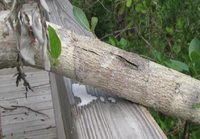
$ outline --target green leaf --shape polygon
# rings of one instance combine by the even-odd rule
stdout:
[[[92,17],[91,20],[91,31],[94,32],[95,32],[95,29],[98,22],[98,18],[96,17]]]
[[[136,11],[144,14],[147,13],[147,9],[145,8],[143,4],[139,3],[138,3],[135,8]]]
[[[60,56],[61,52],[61,42],[56,32],[53,27],[52,28],[49,24],[48,26],[48,30],[50,43],[50,53],[52,57],[52,58],[56,59]]]
[[[109,38],[108,43],[109,43],[114,46],[117,46],[117,39],[112,36],[110,37]]]
[[[166,27],[166,32],[170,34],[172,34],[174,31],[172,27]]]
[[[73,6],[73,14],[77,22],[83,27],[89,31],[90,31],[90,27],[89,22],[85,14],[82,9],[79,8],[75,6]]]
[[[176,27],[179,29],[183,29],[184,25],[184,20],[180,18],[178,18],[176,22]]]
[[[197,103],[193,105],[193,108],[198,109],[200,108],[200,103]]]
[[[191,42],[189,46],[189,56],[191,61],[194,62],[200,61],[200,40],[196,38],[194,38]]]
[[[124,3],[122,6],[121,4],[119,11],[117,12],[121,15],[123,15],[124,14],[126,9],[126,5]]]
[[[187,71],[185,72],[189,72],[189,68],[188,65],[180,61],[170,59],[170,60],[164,62],[167,67],[171,68],[180,72]]]
[[[177,44],[176,43],[173,47],[173,53],[174,51],[177,55],[181,50],[181,46]]]
[[[158,62],[162,63],[164,59],[164,57],[163,53],[160,52],[153,48],[152,47],[151,52],[154,57]]]
[[[146,6],[146,7],[150,7],[152,0],[145,0],[144,3]]]
[[[127,0],[126,2],[126,6],[129,7],[132,5],[132,0]]]
[[[122,37],[119,42],[120,48],[125,49],[127,47],[129,42],[127,40]]]

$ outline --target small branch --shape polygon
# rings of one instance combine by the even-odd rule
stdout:
[[[16,109],[18,108],[9,107],[11,108],[7,107],[1,106],[0,107],[1,108],[5,110],[10,110],[11,111]]]
[[[114,33],[107,34],[99,39],[102,40],[108,37],[113,35],[114,34],[118,34],[114,36],[117,37],[122,33],[130,30],[132,30],[136,28],[134,27],[130,28],[126,28],[114,31]]]
[[[0,108],[3,108],[1,109],[12,111],[17,109],[18,108],[23,108],[28,110],[29,111],[35,112],[36,113],[47,117],[48,118],[50,117],[46,114],[38,111],[26,106],[15,105],[11,105],[11,107],[8,107],[0,106]]]
[[[182,139],[189,139],[189,133],[190,123],[191,122],[187,121],[185,123],[183,134],[181,138]]]
[[[50,117],[46,114],[38,111],[26,106],[15,105],[11,105],[11,107],[18,108],[23,108],[29,110],[27,111],[31,111],[36,113],[47,117],[48,118]]]
[[[102,7],[108,12],[112,12],[110,10],[105,7],[103,3],[99,0],[98,0],[93,4],[100,3],[101,6],[102,4]]]
[[[16,67],[18,73],[17,73],[13,76],[17,76],[16,81],[16,86],[18,87],[20,81],[23,80],[24,83],[23,84],[25,88],[26,92],[25,91],[25,96],[27,99],[27,94],[30,89],[33,93],[33,90],[30,85],[26,78],[26,74],[24,73],[22,69],[23,69],[23,60],[19,54],[18,53],[17,63],[18,63]]]
[[[149,47],[153,47],[152,46],[143,36],[139,35],[139,36]]]

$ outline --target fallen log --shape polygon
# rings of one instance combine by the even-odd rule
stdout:
[[[200,109],[194,109],[193,105],[200,102],[200,81],[171,69],[165,67],[149,60],[143,58],[136,54],[124,51],[103,42],[96,38],[92,38],[78,35],[70,31],[60,27],[54,26],[55,29],[60,38],[62,45],[62,51],[56,66],[51,63],[51,71],[68,77],[89,85],[102,88],[112,92],[119,96],[148,107],[153,108],[166,114],[171,115],[200,124]],[[6,38],[0,37],[0,68],[16,67],[16,61],[17,53],[15,39],[12,33],[10,36]],[[32,67],[43,68],[42,63],[42,55],[36,55],[35,59],[37,64]],[[3,27],[0,23],[0,34],[2,34]]]

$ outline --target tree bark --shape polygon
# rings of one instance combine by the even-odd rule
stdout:
[[[199,81],[188,76],[143,58],[136,54],[128,52],[122,50],[100,41],[96,38],[91,38],[78,35],[70,31],[60,27],[54,27],[60,37],[62,45],[62,51],[56,66],[51,65],[51,71],[79,81],[86,84],[105,89],[114,93],[114,94],[145,106],[153,108],[166,114],[171,115],[195,122],[200,124],[200,109],[194,109],[193,105],[200,102],[200,81]],[[14,37],[11,35],[5,39],[0,36],[0,68],[14,67],[16,62],[16,46]],[[41,63],[42,59],[41,55],[36,55],[36,65],[32,67],[42,68]],[[2,34],[2,24],[0,24],[0,34]]]

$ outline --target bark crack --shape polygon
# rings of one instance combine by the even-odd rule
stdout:
[[[118,59],[123,63],[131,67],[133,68],[131,69],[138,70],[139,66],[133,62],[128,60],[124,57],[116,54],[110,53],[114,55],[115,55],[117,59]]]
[[[180,89],[180,83],[176,83],[175,92],[175,93],[179,93],[180,91],[179,87]]]
[[[94,51],[83,48],[81,48],[82,50],[93,53],[94,54],[100,56],[99,54]]]

